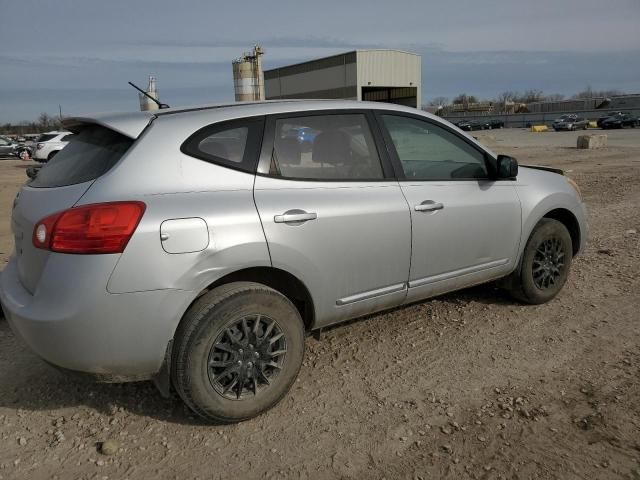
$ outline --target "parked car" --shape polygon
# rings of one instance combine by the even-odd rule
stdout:
[[[485,129],[485,122],[481,120],[472,119],[466,119],[468,120],[463,120],[456,123],[457,127],[464,131],[470,131],[481,130]]]
[[[598,118],[596,122],[598,127],[601,127],[601,124],[604,120],[614,116],[620,115],[624,112],[618,112],[620,111],[616,112],[609,112],[606,114]]]
[[[627,127],[634,128],[637,126],[640,126],[640,120],[636,117],[630,114],[620,112],[605,118],[598,120],[598,125],[603,129],[619,128],[623,128]]]
[[[17,144],[6,137],[0,137],[0,156],[5,157],[9,156],[13,156]]]
[[[499,129],[504,128],[504,121],[497,119],[493,119],[488,121],[490,129]]]
[[[10,139],[6,137],[0,137],[0,157],[14,157],[23,158],[24,152],[28,152],[31,156],[31,149],[26,145]]]
[[[580,129],[586,130],[588,128],[589,122],[588,120],[578,116],[574,114],[566,114],[561,116],[552,123],[552,127],[555,131],[559,131],[563,130],[572,131]]]
[[[34,152],[33,159],[42,163],[47,162],[53,158],[60,151],[67,145],[74,135],[72,132],[65,131],[57,132],[54,131],[43,134],[38,138]]]
[[[370,102],[332,101],[304,101],[243,104],[212,108],[174,109],[66,119],[64,126],[78,135],[54,160],[29,174],[34,177],[20,189],[11,212],[15,251],[0,276],[0,301],[13,331],[47,362],[65,369],[93,374],[103,382],[153,379],[164,396],[173,388],[194,412],[217,423],[241,421],[264,412],[282,399],[296,378],[304,356],[305,334],[340,322],[496,279],[523,303],[540,304],[554,298],[565,284],[573,258],[586,246],[585,210],[577,185],[559,170],[546,167],[520,166],[514,158],[497,155],[448,122],[414,108]],[[286,131],[295,126],[312,128],[316,133],[309,156],[279,143]]]

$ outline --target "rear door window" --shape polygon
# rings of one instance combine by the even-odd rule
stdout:
[[[280,118],[275,121],[275,133],[274,144],[269,171],[270,175],[286,178],[308,180],[332,180],[355,181],[380,180],[384,178],[382,166],[369,125],[364,114],[331,114],[327,115],[299,116],[288,118]]]
[[[106,172],[118,162],[132,144],[134,140],[116,132],[100,126],[89,126],[80,131],[66,147],[61,150],[46,164],[39,171],[37,177],[30,182],[29,186],[42,188],[59,187],[82,183],[96,179]]]

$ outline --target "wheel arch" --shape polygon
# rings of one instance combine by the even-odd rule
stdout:
[[[266,266],[250,267],[231,272],[209,284],[206,288],[201,291],[197,297],[193,300],[192,304],[205,293],[215,288],[232,282],[245,281],[253,282],[262,284],[274,289],[284,295],[295,305],[299,312],[303,321],[305,329],[309,331],[313,329],[315,324],[315,311],[313,299],[309,290],[303,282],[292,274],[284,270],[278,268]]]
[[[571,237],[572,243],[572,251],[574,257],[580,249],[581,243],[581,232],[579,223],[575,215],[570,210],[563,208],[556,208],[546,213],[542,218],[547,218],[556,220],[563,224],[567,229]]]
[[[295,276],[284,270],[267,266],[260,267],[250,267],[231,272],[209,284],[206,288],[202,289],[199,293],[188,305],[176,325],[166,347],[165,356],[160,369],[152,378],[157,388],[165,398],[169,398],[171,389],[171,372],[174,359],[173,352],[173,344],[182,324],[186,314],[193,304],[204,294],[220,286],[234,282],[245,281],[259,283],[274,289],[288,298],[299,311],[306,331],[312,331],[315,326],[315,311],[313,299],[306,285]]]

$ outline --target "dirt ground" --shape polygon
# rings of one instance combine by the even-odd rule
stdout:
[[[640,143],[640,131],[611,132],[609,148],[598,151],[578,151],[573,133],[534,134],[522,131],[498,131],[482,138],[496,151],[516,156],[520,162],[562,167],[580,185],[589,210],[590,235],[587,250],[575,260],[569,281],[559,296],[548,304],[533,307],[519,304],[489,284],[332,328],[318,341],[309,337],[304,365],[292,391],[275,409],[254,420],[232,426],[210,426],[193,417],[176,397],[164,401],[151,384],[102,385],[67,377],[48,366],[15,340],[5,320],[0,320],[0,478],[119,479],[155,478],[432,479],[438,478],[517,479],[640,479]],[[24,178],[24,163],[0,160],[0,266],[12,249],[8,218],[13,197]],[[108,439],[116,439],[117,454],[105,456],[96,447]]]

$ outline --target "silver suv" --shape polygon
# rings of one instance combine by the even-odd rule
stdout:
[[[305,334],[339,322],[495,279],[522,301],[535,304],[551,300],[565,284],[572,259],[585,244],[585,211],[577,186],[560,171],[542,167],[519,167],[513,158],[494,154],[447,121],[411,108],[377,103],[338,101],[283,101],[67,119],[64,126],[77,134],[73,141],[24,185],[14,201],[12,220],[16,249],[0,278],[0,300],[13,330],[46,361],[66,369],[90,373],[104,382],[152,379],[166,396],[172,387],[195,412],[213,421],[233,422],[251,418],[276,404],[290,388],[303,360]]]

